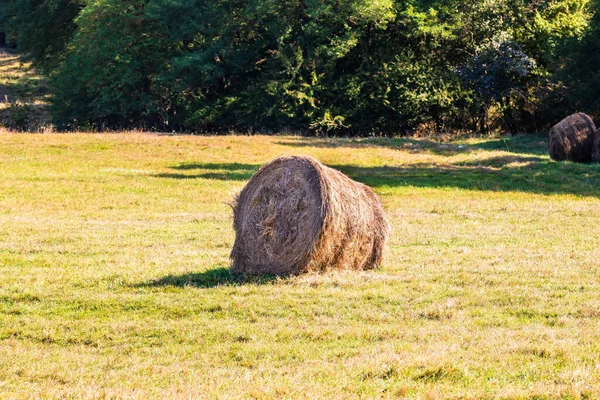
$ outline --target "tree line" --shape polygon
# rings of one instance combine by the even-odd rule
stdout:
[[[212,132],[230,130],[272,132],[290,130],[316,134],[380,135],[410,133],[423,130],[448,131],[460,130],[526,132],[541,130],[577,110],[600,116],[600,0],[164,0],[4,0],[0,6],[0,40],[17,47],[48,78],[53,92],[51,111],[58,129],[106,129],[137,128],[176,131]]]

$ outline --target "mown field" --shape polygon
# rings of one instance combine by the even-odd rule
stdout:
[[[598,238],[600,219],[600,166],[551,162],[545,154],[545,137],[532,135],[500,139],[467,139],[444,142],[410,139],[310,139],[297,137],[231,136],[217,137],[169,136],[135,133],[109,134],[28,135],[0,132],[0,398],[399,398],[600,398],[600,249]],[[379,270],[361,273],[339,272],[288,278],[266,277],[239,283],[228,273],[228,257],[234,238],[230,200],[262,163],[282,154],[309,154],[376,189],[394,226],[386,261]]]

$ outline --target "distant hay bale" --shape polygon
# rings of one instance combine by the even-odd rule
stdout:
[[[592,162],[596,162],[596,163],[600,162],[600,129],[597,129],[594,135],[594,140],[592,152]]]
[[[558,161],[562,161],[567,160],[577,162],[590,162],[592,158],[592,148],[594,140],[594,133],[596,130],[594,123],[590,117],[583,113],[576,113],[562,120],[552,128],[549,134],[549,154],[552,159]]]
[[[378,197],[370,188],[349,178],[340,172],[325,166],[313,158],[305,156],[279,157],[262,167],[251,179],[238,196],[234,209],[234,226],[236,238],[231,254],[232,264],[231,271],[235,274],[252,275],[259,274],[294,275],[310,271],[320,271],[328,269],[341,269],[362,270],[375,268],[382,260],[383,251],[391,230]]]

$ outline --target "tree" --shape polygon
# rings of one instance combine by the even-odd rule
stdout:
[[[517,128],[515,118],[512,117],[512,108],[515,104],[514,99],[518,100],[526,97],[530,86],[534,83],[536,78],[534,74],[536,63],[522,51],[519,46],[511,42],[502,42],[486,47],[479,52],[464,66],[457,71],[464,85],[473,91],[475,98],[475,103],[479,109],[479,122],[481,130],[487,131],[489,126],[487,119],[490,107],[499,105],[504,128],[510,132],[516,132]]]
[[[161,103],[163,99],[160,87],[155,85],[155,76],[168,57],[167,46],[162,33],[155,22],[145,14],[146,0],[104,0],[90,3],[81,13],[77,20],[78,29],[65,54],[65,59],[52,77],[55,94],[52,110],[59,128],[81,126],[104,128],[143,127],[165,129],[167,106]]]
[[[278,0],[6,0],[0,11],[10,37],[16,38],[21,48],[50,75],[55,94],[53,112],[58,126],[106,128],[139,127],[185,131],[248,130],[276,131],[288,129],[319,134],[392,134],[422,129],[503,128],[510,131],[530,130],[534,124],[533,113],[545,99],[540,90],[558,68],[564,71],[564,46],[582,36],[590,20],[590,0],[553,0],[543,1],[511,0]],[[579,72],[588,69],[582,54]]]
[[[5,0],[0,7],[0,20],[4,21],[3,25],[9,40],[18,43],[18,49],[36,65],[48,71],[59,64],[67,45],[73,36],[76,27],[75,20],[88,0]]]
[[[558,81],[564,81],[568,89],[566,93],[571,100],[572,107],[589,113],[595,116],[600,116],[600,1],[596,0],[593,4],[593,18],[586,33],[581,40],[573,41],[570,47],[566,49],[563,55],[563,67],[556,75]]]

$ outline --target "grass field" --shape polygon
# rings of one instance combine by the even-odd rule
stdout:
[[[532,135],[500,139],[467,139],[444,142],[410,139],[349,140],[234,136],[214,137],[119,134],[24,135],[0,132],[0,398],[461,398],[600,398],[600,249],[598,238],[600,219],[600,166],[551,162],[545,154],[545,137]],[[373,187],[381,198],[394,228],[385,264],[378,270],[364,273],[334,272],[318,275],[236,282],[228,272],[228,254],[233,243],[232,212],[227,203],[261,164],[281,154],[309,154]]]

